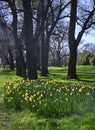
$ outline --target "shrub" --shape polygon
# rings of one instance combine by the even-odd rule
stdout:
[[[5,94],[4,99],[7,107],[11,106],[18,110],[19,109],[24,109],[28,108],[29,110],[33,112],[37,112],[40,115],[42,115],[46,117],[60,117],[65,115],[69,115],[76,112],[85,112],[89,110],[94,108],[95,93],[95,89],[90,87],[86,87],[78,84],[74,84],[70,85],[71,84],[65,84],[49,80],[17,80],[19,81],[11,82],[13,83],[7,82],[4,84],[5,90]]]

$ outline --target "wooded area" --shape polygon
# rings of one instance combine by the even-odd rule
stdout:
[[[37,70],[41,70],[41,75],[46,77],[49,72],[48,69],[48,65],[55,65],[57,66],[68,65],[68,71],[67,78],[70,79],[77,79],[76,66],[79,53],[80,55],[81,64],[87,65],[85,64],[95,64],[95,46],[91,44],[86,44],[90,47],[94,48],[91,51],[86,49],[82,50],[82,48],[78,53],[78,48],[81,42],[82,37],[86,32],[87,34],[93,30],[95,26],[95,2],[92,0],[90,2],[78,0],[70,0],[72,1],[64,0],[0,0],[0,55],[1,65],[2,63],[4,68],[7,65],[9,65],[10,69],[13,70],[16,68],[16,74],[25,78],[33,79],[37,79],[38,77]],[[76,36],[76,32],[77,30],[77,34]],[[28,70],[28,74],[27,72],[26,70]]]

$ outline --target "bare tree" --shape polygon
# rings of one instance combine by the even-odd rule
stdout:
[[[17,17],[17,12],[15,0],[11,1],[7,0],[0,0],[1,1],[2,1],[8,4],[10,9],[8,9],[8,11],[12,10],[11,11],[13,17],[12,26],[12,30],[14,38],[14,40],[16,47],[16,74],[20,76],[25,77],[26,75],[26,65],[24,59],[21,45],[19,41],[17,29],[18,18]]]
[[[67,56],[69,56],[67,40],[67,27],[63,22],[61,23],[60,21],[55,28],[53,32],[53,35],[51,36],[50,45],[50,53],[51,57],[48,59],[53,61],[50,62],[54,63],[52,64],[60,67],[64,64],[66,64],[62,62],[66,62],[62,60]],[[64,24],[64,26],[62,25]]]
[[[43,34],[42,38],[44,39],[40,40],[43,42],[41,42],[42,46],[42,52],[41,50],[42,54],[42,56],[41,60],[42,58],[41,64],[42,62],[42,72],[41,72],[43,76],[47,75],[48,73],[48,60],[49,46],[50,38],[52,34],[54,29],[56,26],[59,20],[60,21],[62,19],[67,17],[67,14],[62,15],[62,11],[63,13],[66,8],[71,3],[69,2],[65,3],[61,0],[62,1],[56,1],[56,2],[49,0],[47,3],[47,9],[46,7],[46,3],[45,0],[44,0],[42,4],[42,13],[43,11],[42,18],[43,16],[42,20],[43,18],[42,23],[43,27],[42,31],[43,29]],[[46,8],[47,10],[45,10]],[[43,22],[44,20],[44,24]]]
[[[82,15],[84,10],[85,11],[86,11],[86,15],[83,16],[85,17],[80,17],[80,14],[78,18],[77,17],[77,2],[78,4],[77,0],[71,0],[71,11],[69,30],[69,45],[70,55],[69,59],[68,74],[68,78],[71,79],[75,79],[77,78],[76,69],[77,52],[77,49],[83,35],[83,34],[95,24],[94,16],[95,10],[95,6],[91,6],[91,8],[87,10],[87,7],[86,10],[84,8],[84,5],[82,9]],[[75,38],[75,33],[77,20],[78,20],[78,24],[81,26],[81,30],[79,32],[77,36],[77,38]]]
[[[14,64],[13,53],[12,49],[14,48],[14,41],[13,36],[11,31],[8,27],[7,25],[6,27],[6,23],[4,17],[3,18],[2,13],[0,9],[0,52],[3,64],[3,66],[4,66],[9,64],[10,69],[13,70],[14,70]]]

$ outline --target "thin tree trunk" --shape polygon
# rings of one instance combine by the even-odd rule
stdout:
[[[50,37],[47,36],[46,41],[46,46],[45,50],[46,54],[46,73],[48,74],[49,73],[48,68],[48,63],[49,51],[49,41]]]
[[[60,67],[62,66],[61,62],[60,51],[58,49],[57,54],[57,66]]]
[[[21,66],[20,56],[18,55],[16,55],[16,75],[21,76],[22,75]]]
[[[37,70],[38,70],[42,69],[40,67],[40,47],[38,39],[36,42],[36,58]]]
[[[9,60],[9,64],[10,70],[13,70],[14,72],[14,64],[12,52],[10,48],[8,48]]]
[[[46,57],[45,46],[44,34],[45,33],[41,32],[41,74],[42,76],[46,76],[47,75],[46,71],[45,67],[46,69],[45,63],[46,58],[45,60]]]

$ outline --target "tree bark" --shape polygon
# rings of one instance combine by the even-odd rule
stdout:
[[[43,76],[47,76],[48,72],[49,74],[48,69],[48,59],[49,45],[49,41],[47,37],[45,41],[45,38],[44,29],[42,29],[43,31],[41,34],[41,68],[42,66],[41,71],[41,75]]]
[[[44,33],[44,29],[42,29],[41,34],[41,75],[43,76],[47,76],[46,69],[46,56],[45,45],[45,41],[44,37],[45,39]]]
[[[76,47],[75,43],[72,43],[75,45],[70,46],[70,55],[69,59],[68,72],[68,77],[66,78],[71,79],[77,79],[76,68],[77,52],[77,45]]]
[[[11,1],[8,1],[10,7],[12,11],[13,19],[12,28],[13,26],[13,33],[15,44],[16,44],[17,56],[16,61],[17,59],[16,63],[17,61],[16,66],[17,64],[16,69],[16,74],[23,77],[26,77],[26,65],[24,59],[22,50],[21,45],[19,42],[17,32],[17,15],[15,3],[15,0]],[[19,56],[19,61],[18,59]],[[21,68],[18,68],[19,67]]]
[[[47,76],[48,72],[49,74],[48,69],[48,51],[49,53],[48,49],[49,51],[48,44],[45,44],[45,47],[44,52],[42,58],[42,76]]]
[[[45,20],[47,19],[46,15],[47,17],[47,10],[45,13],[45,9],[44,0],[42,0],[41,3],[41,75],[43,76],[47,76],[48,72],[48,59],[49,45],[49,38],[51,37],[48,37],[47,32],[45,35],[45,31],[47,31],[46,28],[49,26],[46,25],[45,24]],[[49,6],[48,4],[47,7]],[[44,26],[48,26],[46,27]]]
[[[10,70],[14,71],[14,64],[12,52],[10,48],[8,47],[9,60],[9,64]]]
[[[16,55],[16,60],[15,58],[16,62],[16,75],[21,76],[22,75],[21,66],[20,56],[18,55]]]
[[[33,37],[33,28],[32,13],[31,4],[31,0],[27,0],[26,2],[26,0],[22,0],[23,4],[24,12],[24,19],[25,31],[24,29],[25,33],[24,34],[25,38],[26,52],[27,70],[28,68],[28,78],[31,79],[37,79],[37,74],[36,63],[35,48],[35,41]]]
[[[40,59],[41,55],[40,54],[40,49],[39,40],[37,38],[36,43],[36,58],[37,70],[38,70],[42,69],[40,67],[41,64],[40,61],[41,57]]]
[[[77,10],[77,0],[71,0],[71,14],[70,18],[69,33],[69,46],[70,54],[69,61],[68,70],[68,74],[67,78],[72,79],[76,79],[77,77],[76,71],[76,67],[77,53],[77,47],[78,45],[75,39],[75,28],[76,24]]]

